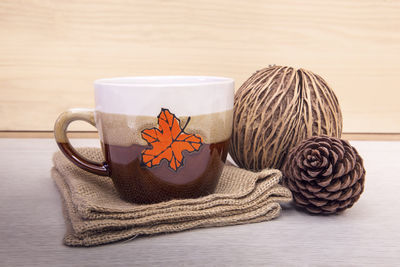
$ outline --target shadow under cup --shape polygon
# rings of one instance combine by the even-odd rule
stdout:
[[[122,199],[136,203],[154,203],[174,199],[195,198],[213,193],[223,169],[228,152],[229,142],[232,131],[234,83],[230,78],[199,76],[149,76],[103,79],[94,82],[96,110],[82,109],[72,109],[60,114],[55,124],[54,133],[60,149],[69,160],[82,169],[103,176],[110,176]],[[94,162],[85,158],[74,150],[69,141],[66,132],[69,124],[76,120],[83,120],[95,126],[98,130],[105,160],[103,163]]]

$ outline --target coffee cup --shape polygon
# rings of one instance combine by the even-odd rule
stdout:
[[[226,159],[232,130],[234,82],[231,78],[203,76],[149,76],[147,77],[129,77],[102,79],[94,81],[95,95],[95,109],[71,109],[61,114],[56,121],[54,131],[57,144],[66,157],[77,166],[89,172],[103,176],[109,176],[121,198],[127,201],[141,204],[154,203],[174,199],[195,198],[212,193],[216,187]],[[94,162],[82,156],[71,146],[66,133],[69,123],[78,120],[86,121],[97,128],[105,161]]]

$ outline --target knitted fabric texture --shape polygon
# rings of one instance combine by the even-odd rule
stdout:
[[[278,184],[282,176],[279,170],[270,169],[255,173],[232,166],[226,165],[214,193],[210,195],[195,199],[180,199],[154,204],[142,205],[130,203],[120,199],[110,178],[95,175],[82,170],[67,160],[61,152],[56,152],[53,157],[54,166],[51,173],[62,197],[64,215],[67,229],[64,239],[64,244],[70,246],[95,246],[123,240],[133,239],[138,236],[181,231],[196,228],[222,226],[267,221],[279,216],[281,208],[278,202],[289,202],[292,196],[290,190]],[[103,161],[103,156],[101,150],[96,148],[82,148],[77,151],[84,156],[95,161]]]

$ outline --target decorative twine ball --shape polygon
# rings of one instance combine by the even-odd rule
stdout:
[[[359,198],[364,189],[365,175],[365,171],[362,159],[355,148],[350,145],[347,141],[336,138],[325,136],[313,137],[303,141],[291,150],[283,167],[283,184],[292,191],[295,204],[311,213],[320,214],[330,214],[340,212],[351,207]]]
[[[235,95],[233,129],[230,150],[230,154],[238,166],[250,170],[260,170],[266,168],[276,168],[280,169],[289,150],[304,139],[316,135],[341,136],[342,128],[342,115],[337,98],[325,81],[318,75],[303,69],[297,70],[291,67],[273,66],[257,71],[239,88]]]

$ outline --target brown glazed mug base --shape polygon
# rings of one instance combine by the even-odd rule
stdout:
[[[125,147],[104,144],[105,157],[108,164],[113,182],[122,199],[139,204],[147,204],[165,201],[173,199],[196,198],[213,193],[223,169],[227,155],[229,144],[229,139],[222,142],[210,144],[204,144],[199,151],[190,153],[190,157],[185,157],[189,152],[183,152],[185,161],[184,166],[176,171],[170,169],[166,161],[155,167],[149,168],[141,164],[141,151],[149,146],[133,145]]]

